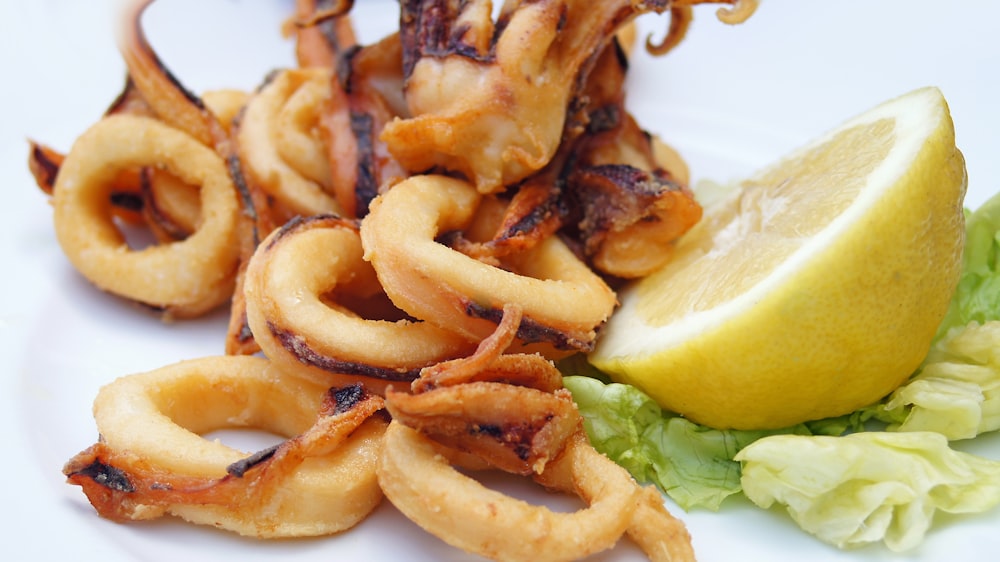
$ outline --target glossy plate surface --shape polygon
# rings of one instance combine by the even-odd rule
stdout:
[[[123,67],[114,46],[112,2],[41,1],[0,3],[0,171],[4,178],[0,246],[4,282],[0,297],[0,356],[3,363],[0,420],[7,455],[2,465],[5,551],[17,559],[83,558],[107,561],[233,559],[245,562],[269,560],[471,560],[418,529],[386,503],[357,528],[338,536],[319,540],[259,542],[173,521],[118,525],[99,519],[78,490],[63,483],[61,464],[96,438],[90,407],[98,388],[118,376],[221,351],[225,320],[221,314],[193,322],[164,324],[96,291],[71,270],[53,235],[50,207],[33,183],[25,167],[28,136],[64,151],[101,113],[122,85]],[[681,47],[662,60],[638,54],[632,66],[628,96],[639,122],[681,150],[697,179],[727,181],[749,173],[832,126],[884,100],[925,85],[938,85],[949,100],[970,178],[967,206],[975,207],[1000,189],[1000,74],[1000,41],[995,30],[1000,7],[988,0],[949,3],[909,0],[816,2],[767,0],[748,24],[731,28],[715,20],[712,6],[697,7],[695,24]],[[292,0],[221,1],[161,0],[146,15],[150,40],[168,66],[194,91],[224,87],[253,88],[268,70],[292,63],[292,44],[280,37],[280,25],[293,6]],[[999,544],[1000,508],[976,517],[939,517],[921,549],[900,557],[879,546],[841,553],[803,533],[779,510],[762,511],[744,501],[730,500],[719,513],[675,511],[688,523],[700,561],[901,560],[993,560]],[[357,0],[356,17],[363,38],[371,39],[395,26],[396,3],[385,0]],[[1000,436],[992,434],[958,446],[1000,461]],[[625,542],[598,560],[642,560],[642,554]],[[646,17],[642,27],[658,37],[667,20]],[[529,499],[542,494],[503,482]]]

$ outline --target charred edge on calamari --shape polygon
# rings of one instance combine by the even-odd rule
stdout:
[[[140,189],[144,196],[140,201],[139,206],[141,210],[144,198],[147,204],[145,209],[149,214],[151,221],[173,240],[183,240],[189,236],[189,234],[186,229],[179,225],[163,212],[161,208],[157,205],[157,201],[152,191],[152,176],[153,170],[148,167],[143,167],[140,171]]]
[[[254,335],[249,325],[249,323],[245,309],[244,309],[240,316],[239,328],[235,336],[236,341],[241,344],[246,344],[254,340]]]
[[[568,212],[563,195],[564,182],[558,180],[551,185],[545,200],[536,205],[527,213],[523,215],[514,223],[510,225],[495,237],[493,241],[501,241],[514,238],[531,233],[557,217],[560,224]]]
[[[362,217],[368,214],[371,203],[378,194],[378,186],[376,177],[374,120],[371,115],[351,110],[350,115],[350,124],[352,133],[356,139],[357,155],[357,177],[355,189],[356,216]]]
[[[280,327],[269,321],[268,328],[271,333],[285,349],[295,356],[301,363],[321,369],[335,374],[358,375],[388,381],[411,382],[419,376],[420,369],[400,370],[379,367],[361,363],[336,359],[319,353],[306,343],[304,338]]]
[[[272,458],[281,445],[281,443],[279,443],[254,453],[246,458],[237,461],[227,466],[226,470],[227,474],[241,479],[250,469]]]
[[[587,352],[593,349],[594,344],[593,339],[583,340],[572,335],[552,327],[541,324],[527,316],[523,316],[517,330],[517,337],[524,342],[547,342],[559,349],[580,351]],[[493,308],[472,302],[466,302],[464,306],[465,313],[470,317],[481,318],[499,324],[504,314],[502,308]]]
[[[241,204],[241,211],[245,217],[249,220],[252,226],[252,242],[255,247],[261,242],[261,234],[258,227],[259,217],[251,192],[244,173],[241,159],[236,155],[231,155],[226,160],[228,170],[231,178],[238,192]]]
[[[339,388],[331,388],[328,392],[328,398],[333,404],[332,411],[332,415],[342,414],[354,408],[369,396],[363,385],[359,384],[354,384]]]
[[[55,159],[61,156],[38,143],[30,141],[29,167],[40,189],[45,193],[51,195],[53,192],[60,165]]]
[[[539,428],[527,423],[511,423],[502,425],[492,424],[478,424],[470,427],[470,433],[489,436],[514,453],[520,461],[528,461],[532,455],[532,447],[534,436],[538,433]]]
[[[337,18],[341,17],[349,12],[353,6],[353,1],[337,0],[317,0],[316,7],[318,19],[314,23],[332,53],[338,53],[341,44],[337,26]]]
[[[143,211],[144,203],[142,197],[135,193],[123,191],[113,191],[109,196],[109,200],[112,206],[135,212]]]
[[[99,458],[95,457],[91,463],[83,467],[64,474],[71,479],[75,477],[84,477],[89,479],[97,484],[109,489],[120,492],[129,493],[135,492],[136,488],[129,478],[127,472],[112,465],[106,464]]]
[[[442,58],[456,54],[480,63],[491,63],[495,58],[495,39],[488,53],[480,53],[474,45],[465,42],[463,38],[469,30],[468,26],[452,27],[451,22],[459,16],[449,6],[449,0],[402,0],[400,4],[400,36],[403,48],[403,74],[404,80],[410,77],[415,66],[420,59],[426,56]],[[502,26],[498,25],[495,36],[498,36]]]
[[[267,245],[263,247],[263,251],[270,251],[288,236],[303,230],[314,228],[332,228],[341,227],[350,229],[357,232],[358,228],[357,224],[353,221],[346,219],[334,214],[326,213],[308,216],[297,215],[291,218],[278,229],[272,237]]]
[[[352,95],[354,88],[354,77],[355,75],[354,62],[357,56],[364,47],[361,45],[353,45],[341,51],[337,51],[335,79],[337,80],[338,84],[345,94]]]
[[[611,131],[619,127],[622,121],[622,108],[615,104],[609,104],[591,111],[588,115],[588,120],[586,131],[589,135],[595,135],[604,132]]]
[[[574,191],[585,190],[596,196],[586,198],[591,202],[583,210],[588,229],[594,231],[603,231],[612,227],[616,216],[623,210],[620,204],[615,204],[616,199],[620,202],[623,194],[641,208],[648,205],[667,191],[679,191],[685,189],[665,172],[661,170],[650,172],[626,164],[608,164],[588,167],[575,171],[570,178]],[[656,216],[645,216],[641,220],[656,220]]]
[[[351,133],[355,137],[357,178],[354,192],[357,218],[368,214],[371,201],[378,195],[378,184],[376,168],[375,143],[376,134],[373,116],[369,114],[351,109],[349,113]],[[349,95],[354,91],[353,79],[356,73],[354,65],[357,55],[364,49],[359,44],[342,51],[337,58],[336,78],[342,90]]]

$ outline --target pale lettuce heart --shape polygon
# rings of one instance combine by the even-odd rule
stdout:
[[[892,393],[883,406],[885,413],[875,412],[878,417],[888,416],[890,431],[935,431],[952,440],[973,438],[979,434],[1000,429],[1000,321],[989,321],[984,324],[972,323],[964,327],[954,328],[934,344],[921,369],[905,384]],[[895,423],[890,420],[902,420]]]
[[[784,505],[792,518],[802,529],[839,548],[849,548],[882,541],[893,551],[909,550],[921,542],[937,511],[952,513],[980,513],[1000,505],[1000,462],[953,450],[944,436],[934,432],[863,432],[838,437],[781,435],[762,438],[742,449],[735,457],[742,465],[742,487],[747,498],[765,509],[777,503]]]

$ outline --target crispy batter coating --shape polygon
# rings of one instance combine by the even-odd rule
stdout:
[[[98,287],[179,318],[199,315],[230,300],[225,356],[197,359],[120,379],[102,389],[93,408],[102,439],[63,467],[69,482],[80,485],[100,515],[120,522],[171,515],[255,537],[274,538],[335,533],[355,525],[386,495],[405,515],[446,543],[497,560],[572,560],[610,548],[627,534],[655,561],[693,561],[690,537],[654,489],[644,488],[587,442],[580,415],[551,359],[590,350],[617,302],[609,282],[648,274],[670,258],[673,243],[701,217],[681,155],[642,128],[625,104],[625,80],[638,14],[670,12],[670,28],[658,46],[646,39],[646,50],[660,55],[676,47],[688,31],[697,3],[728,4],[717,15],[725,23],[741,22],[756,9],[757,0],[507,0],[495,11],[491,0],[401,0],[399,31],[362,45],[351,23],[352,0],[298,0],[285,31],[296,40],[296,68],[277,69],[254,91],[191,92],[165,66],[145,37],[140,17],[152,0],[137,0],[124,10],[119,46],[128,70],[124,90],[66,155],[32,141],[27,163],[40,189],[53,197],[56,234],[71,263]],[[577,495],[587,506],[573,513],[558,513],[487,489],[457,470],[496,469],[532,478],[547,490]],[[197,434],[232,425],[262,427],[288,439],[250,455],[204,440]],[[149,227],[158,244],[130,250],[117,226],[122,223]]]
[[[264,358],[245,356],[221,356],[190,360],[121,378],[102,388],[93,407],[101,440],[68,461],[63,470],[70,483],[81,486],[101,516],[118,521],[153,519],[169,513],[195,523],[209,525],[260,538],[325,535],[353,527],[377,506],[382,496],[376,481],[374,460],[381,445],[386,422],[375,415],[383,401],[354,386],[327,392],[326,387],[277,372]],[[200,433],[231,427],[262,428],[289,438],[276,446],[248,454],[200,437]]]
[[[428,323],[401,317],[397,320],[363,316],[353,305],[384,294],[371,265],[362,259],[362,247],[357,225],[345,219],[321,215],[290,222],[269,236],[251,259],[244,284],[249,325],[265,355],[285,370],[329,385],[362,382],[375,392],[382,392],[385,385],[393,382],[407,384],[416,377],[421,368],[467,354],[475,345],[458,335]]]
[[[600,51],[621,25],[642,12],[667,10],[669,0],[636,3],[630,0],[614,0],[597,3],[580,0],[543,0],[529,3],[507,2],[495,23],[487,2],[448,2],[437,0],[410,0],[401,3],[401,30],[406,97],[411,117],[390,122],[381,133],[391,152],[410,172],[421,172],[438,167],[462,173],[483,193],[497,192],[543,168],[554,156],[562,138],[568,109]]]

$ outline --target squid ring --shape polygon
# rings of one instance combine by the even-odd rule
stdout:
[[[141,173],[141,187],[144,195],[142,212],[150,229],[159,241],[163,243],[184,239],[197,229],[201,216],[199,188],[182,182],[172,175],[144,168]]]
[[[205,91],[201,96],[204,103],[219,122],[227,133],[231,131],[231,127],[236,120],[250,96],[247,92],[237,89],[218,89]]]
[[[101,515],[115,519],[150,519],[169,513],[194,523],[209,525],[260,538],[323,535],[347,529],[363,519],[382,500],[374,467],[386,423],[371,414],[381,408],[381,398],[336,404],[336,410],[316,420],[328,387],[279,372],[264,358],[252,356],[218,356],[185,361],[147,372],[123,377],[103,387],[94,401],[94,417],[103,440],[71,460],[63,470],[72,482],[82,485]],[[229,427],[252,427],[295,438],[250,457],[217,441],[209,441],[198,434]],[[271,460],[254,480],[249,472],[266,461]],[[341,425],[322,425],[325,419]],[[274,466],[280,457],[285,465]]]
[[[147,225],[160,242],[169,242],[184,239],[197,229],[201,216],[198,187],[185,184],[169,174],[147,168],[141,171],[140,184],[143,194],[143,202],[142,211]],[[201,96],[205,105],[227,131],[236,115],[240,112],[248,96],[241,90],[224,89],[207,91]]]
[[[457,471],[432,442],[415,430],[393,421],[387,430],[378,465],[379,482],[387,498],[411,520],[421,527],[455,547],[496,560],[575,560],[612,547],[628,528],[639,489],[626,471],[592,448],[579,431],[569,442],[560,457],[550,463],[542,474],[544,486],[580,496],[589,506],[572,513],[554,512],[543,506],[536,506],[485,487],[472,478]]]
[[[665,506],[663,497],[654,486],[641,487],[629,527],[626,532],[630,539],[641,548],[652,562],[695,562],[696,558],[689,533],[684,523],[669,513]]]
[[[329,70],[315,68],[282,71],[271,77],[247,102],[236,132],[240,155],[249,175],[257,185],[293,215],[310,215],[328,213],[342,214],[341,208],[332,194],[321,184],[314,181],[296,169],[282,157],[278,147],[280,125],[294,120],[291,114],[282,117],[282,110],[300,88],[311,82],[328,84],[331,79]],[[309,96],[315,96],[315,91],[311,91]]]
[[[290,95],[278,113],[275,123],[275,148],[280,157],[304,177],[329,189],[331,184],[330,164],[324,145],[317,131],[317,125],[323,105],[327,102],[331,94],[330,82],[333,78],[328,73],[323,80],[309,80],[304,82]]]
[[[55,231],[60,245],[70,261],[86,278],[103,290],[165,311],[168,317],[186,317],[195,316],[226,302],[232,294],[239,256],[237,229],[239,210],[238,198],[224,162],[217,154],[188,135],[151,118],[131,115],[113,115],[100,120],[77,139],[58,173],[53,199]],[[164,168],[184,183],[200,186],[202,220],[197,230],[183,241],[130,250],[124,236],[112,222],[109,195],[115,176],[123,170],[147,167]]]
[[[331,216],[315,216],[292,221],[269,235],[254,254],[247,268],[244,288],[249,326],[264,354],[284,369],[322,382],[357,380],[358,375],[374,391],[381,393],[389,382],[411,381],[416,378],[421,368],[464,355],[475,347],[461,337],[425,322],[379,320],[363,318],[323,297],[328,294],[335,301],[346,292],[382,291],[371,265],[363,260],[360,236],[354,222]]]
[[[374,200],[370,214],[362,220],[361,233],[366,259],[371,262],[387,294],[397,306],[413,316],[455,331],[474,341],[479,341],[493,333],[502,316],[504,304],[518,304],[524,312],[517,335],[522,342],[548,342],[558,348],[586,350],[592,347],[596,331],[610,315],[616,303],[615,293],[558,238],[549,237],[530,250],[507,258],[506,269],[480,262],[436,241],[441,234],[470,227],[483,196],[468,182],[444,176],[411,176]]]

